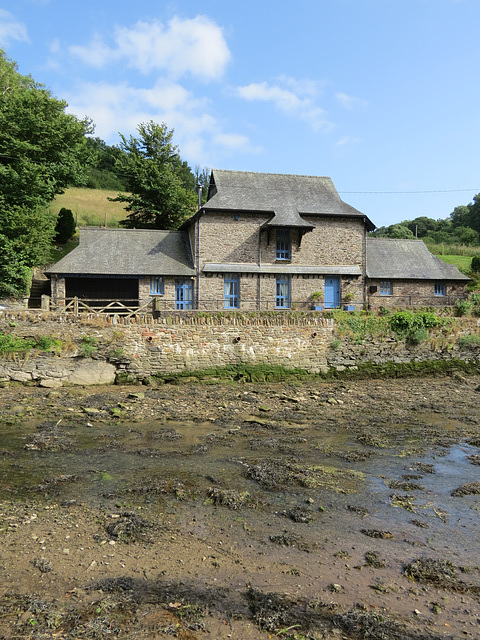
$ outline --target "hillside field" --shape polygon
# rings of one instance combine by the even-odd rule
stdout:
[[[75,218],[77,226],[99,226],[118,227],[119,221],[126,218],[126,213],[123,204],[118,202],[109,202],[108,197],[113,198],[117,195],[116,191],[94,189],[80,188],[68,188],[64,193],[57,196],[54,200],[51,205],[52,210],[58,214],[59,210],[63,207],[71,210]]]

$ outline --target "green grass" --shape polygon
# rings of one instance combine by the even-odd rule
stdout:
[[[448,264],[453,264],[457,266],[463,272],[468,272],[471,268],[472,256],[458,255],[437,255],[438,259],[439,258]]]
[[[78,246],[79,242],[79,236],[77,232],[70,240],[63,244],[58,243],[52,247],[51,252],[51,263],[53,264],[57,262],[64,257],[71,251]]]
[[[101,226],[118,227],[119,221],[126,218],[126,212],[122,203],[108,201],[108,197],[116,197],[117,191],[95,189],[77,188],[69,188],[64,193],[57,196],[54,200],[51,205],[52,210],[57,214],[62,207],[72,210],[77,226]]]

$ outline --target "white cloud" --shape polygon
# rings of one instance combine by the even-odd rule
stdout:
[[[342,147],[349,146],[353,144],[359,144],[363,141],[359,138],[355,137],[344,136],[336,142],[336,146],[338,147]]]
[[[333,125],[328,120],[326,112],[317,106],[313,98],[316,92],[315,84],[307,81],[296,82],[291,78],[281,77],[276,85],[271,85],[267,82],[253,83],[237,88],[236,92],[239,97],[248,101],[258,101],[271,102],[277,109],[290,116],[299,118],[308,123],[314,131],[329,131]]]
[[[204,80],[214,80],[221,77],[230,59],[231,55],[221,29],[215,22],[204,16],[198,16],[192,19],[173,18],[166,26],[159,21],[147,22],[139,21],[133,28],[115,27],[114,46],[108,46],[100,35],[96,35],[88,46],[70,46],[70,53],[89,65],[100,68],[112,63],[126,62],[129,67],[139,70],[144,74],[160,70],[165,71],[169,76],[178,77],[189,74]]]
[[[348,109],[352,109],[356,107],[364,107],[368,106],[368,102],[360,98],[353,97],[341,92],[337,92],[335,95],[336,100],[344,107]]]
[[[27,29],[24,23],[17,21],[11,13],[0,8],[0,47],[6,47],[10,45],[11,41],[15,40],[18,41],[29,42],[29,38],[27,33]]]
[[[189,162],[206,166],[215,166],[221,157],[232,152],[241,153],[258,152],[258,148],[254,147],[246,136],[223,131],[221,123],[209,113],[209,102],[204,99],[197,99],[188,91],[179,84],[164,79],[159,81],[150,89],[137,89],[125,83],[117,85],[103,83],[84,83],[76,87],[75,94],[67,95],[68,111],[80,117],[89,116],[96,125],[95,134],[110,144],[119,143],[118,132],[126,136],[136,135],[138,124],[152,120],[158,122],[166,122],[169,128],[175,129],[174,142],[179,145],[181,157]]]

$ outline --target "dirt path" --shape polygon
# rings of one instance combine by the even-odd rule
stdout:
[[[11,386],[1,389],[0,438],[0,638],[246,638],[478,638],[480,621],[479,526],[480,378],[457,377],[327,384],[201,385],[192,383],[146,387],[67,388],[53,391],[32,387]]]

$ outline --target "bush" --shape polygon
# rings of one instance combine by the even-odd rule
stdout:
[[[62,207],[59,212],[57,221],[55,229],[56,235],[56,241],[62,243],[67,242],[75,233],[76,228],[75,221],[72,211],[69,209]]]
[[[35,345],[35,340],[31,339],[25,339],[7,334],[0,334],[0,354],[15,353],[22,352],[26,352],[32,349]]]
[[[462,317],[466,315],[470,312],[472,305],[470,301],[468,300],[456,300],[455,305],[455,315],[458,317]]]
[[[406,338],[413,335],[418,329],[429,329],[444,324],[444,320],[438,317],[434,313],[427,311],[416,312],[410,311],[399,311],[390,317],[390,325],[393,332],[402,337]]]
[[[471,271],[474,273],[480,273],[480,256],[478,255],[477,255],[472,258],[471,267]]]
[[[480,336],[477,334],[469,334],[461,336],[458,340],[459,346],[462,348],[466,348],[480,346]]]
[[[91,357],[98,349],[97,344],[99,340],[95,337],[91,337],[84,335],[81,339],[81,343],[80,347],[81,353],[83,357]]]

